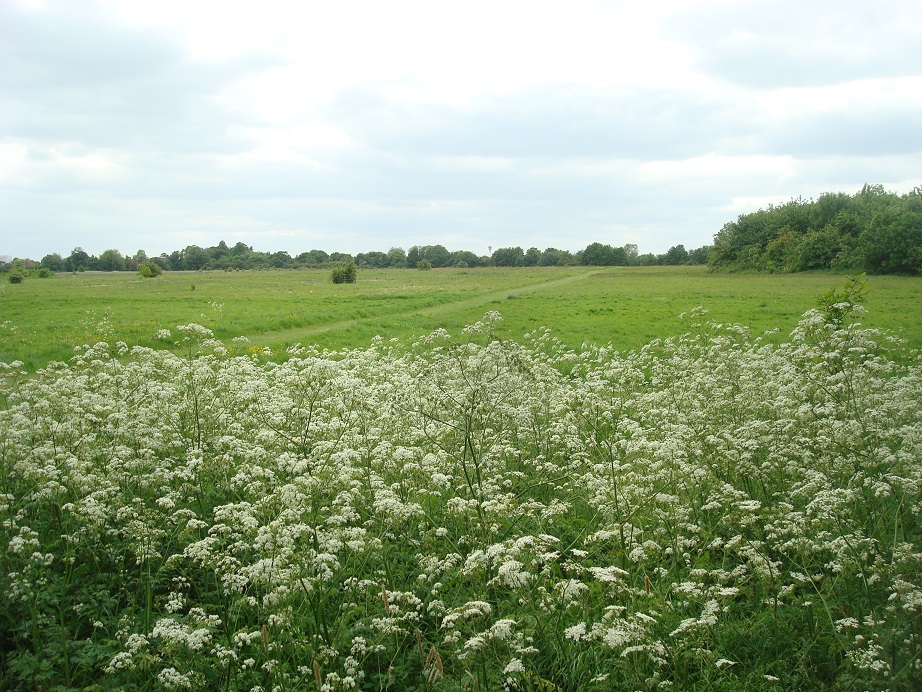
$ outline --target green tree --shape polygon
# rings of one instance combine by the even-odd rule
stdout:
[[[451,252],[450,262],[450,266],[455,267],[478,267],[483,265],[481,258],[470,251],[464,250]]]
[[[98,260],[98,268],[102,271],[124,271],[126,267],[124,256],[117,249],[108,249],[101,254]]]
[[[392,247],[388,252],[388,266],[392,268],[403,268],[407,266],[407,254],[402,248],[396,247]]]
[[[865,270],[874,273],[897,273],[918,274],[922,273],[922,214],[894,206],[873,216],[867,228],[861,236],[859,250],[863,257]]]
[[[544,250],[541,254],[539,262],[539,266],[565,266],[574,263],[573,255],[568,251],[551,247]]]
[[[60,271],[64,271],[64,260],[59,253],[53,253],[43,257],[41,261],[42,266],[56,272]]]
[[[538,266],[541,259],[541,252],[535,247],[531,247],[524,253],[523,266]]]
[[[507,267],[522,266],[524,259],[524,251],[520,246],[515,247],[499,248],[492,254],[493,263],[497,266],[505,266]]]
[[[684,245],[680,244],[680,245],[670,247],[668,251],[665,253],[664,264],[669,265],[684,265],[688,260],[688,253]]]
[[[296,260],[299,263],[305,266],[320,266],[326,264],[329,260],[329,256],[325,251],[317,249],[313,249],[311,250],[297,255]]]
[[[627,264],[628,257],[625,248],[615,248],[610,245],[596,242],[586,247],[582,252],[580,263],[589,266],[623,266]]]
[[[81,247],[76,247],[64,262],[64,271],[79,272],[91,270],[95,268],[95,258],[91,256]]]
[[[193,270],[198,270],[203,269],[210,258],[204,249],[196,245],[188,245],[183,252],[183,260],[186,269]]]

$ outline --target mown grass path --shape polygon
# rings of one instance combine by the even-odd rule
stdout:
[[[397,319],[412,316],[421,316],[432,317],[484,306],[528,293],[546,290],[585,280],[595,275],[612,273],[613,269],[596,269],[578,274],[548,281],[542,281],[518,287],[500,290],[487,290],[475,297],[462,299],[440,304],[436,306],[397,311],[387,314],[384,319]],[[270,346],[280,344],[290,344],[308,340],[316,335],[348,329],[357,325],[375,323],[382,319],[381,315],[372,317],[354,318],[315,326],[280,330],[260,335],[259,342]]]

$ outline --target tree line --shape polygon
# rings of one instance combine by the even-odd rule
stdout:
[[[708,263],[713,270],[740,270],[782,272],[830,269],[863,271],[869,273],[899,273],[915,275],[922,273],[922,185],[903,195],[885,191],[882,185],[866,184],[857,194],[827,193],[814,200],[795,199],[785,204],[742,215],[734,222],[727,223],[715,236]]]
[[[637,266],[707,264],[713,271],[741,271],[794,272],[812,270],[852,270],[873,273],[922,274],[922,185],[903,195],[885,191],[882,185],[866,184],[857,194],[825,193],[816,200],[795,199],[785,204],[742,215],[727,224],[715,235],[713,244],[686,251],[684,245],[673,246],[664,254],[639,254],[637,245],[629,244],[619,247],[596,242],[577,252],[550,248],[502,247],[485,256],[466,250],[450,251],[442,245],[413,245],[407,252],[400,247],[352,254],[315,249],[293,256],[286,251],[261,252],[240,241],[230,247],[223,241],[208,249],[193,245],[151,258],[141,249],[131,256],[111,248],[96,257],[77,247],[66,257],[54,252],[38,261],[18,260],[0,267],[20,279],[29,271],[138,271],[143,267],[168,271],[330,268],[354,263],[357,268],[568,266]]]
[[[206,248],[193,245],[151,258],[141,249],[133,255],[125,255],[115,249],[106,250],[98,258],[77,246],[67,257],[57,253],[47,254],[39,262],[25,261],[26,268],[36,266],[55,272],[110,271],[136,271],[144,265],[155,264],[166,271],[332,268],[353,262],[359,269],[428,267],[440,268],[543,266],[635,266],[701,264],[707,263],[710,246],[687,251],[683,245],[676,245],[663,254],[639,254],[637,246],[633,244],[616,247],[596,242],[575,253],[555,248],[546,249],[513,247],[498,248],[489,255],[479,255],[468,250],[450,251],[442,245],[414,245],[407,251],[398,247],[383,251],[362,252],[355,255],[315,249],[292,256],[286,251],[260,252],[240,241],[231,247],[222,240],[218,245]]]

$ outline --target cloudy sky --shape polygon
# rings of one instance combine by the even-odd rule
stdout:
[[[33,257],[80,247],[96,255],[109,248],[157,255],[187,246],[242,242],[262,251],[319,249],[355,252],[437,243],[486,255],[488,246],[554,247],[576,251],[596,241],[658,253],[680,243],[689,248],[707,244],[725,222],[766,205],[833,191],[857,192],[866,181],[903,194],[922,182],[922,3],[917,0],[719,0],[626,2],[528,1],[235,0],[0,0],[0,255]]]

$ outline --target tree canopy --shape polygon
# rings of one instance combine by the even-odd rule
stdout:
[[[734,222],[727,223],[717,234],[708,262],[712,269],[788,272],[822,269],[845,269],[877,273],[902,273],[916,275],[922,273],[922,185],[903,195],[885,191],[882,185],[866,185],[852,197],[842,192],[822,194],[817,200],[794,199],[786,204],[742,215]]]

